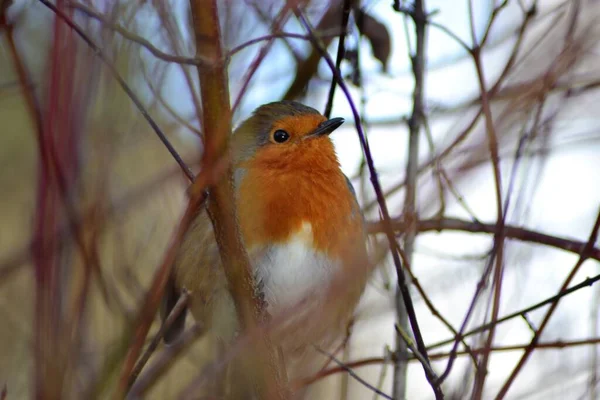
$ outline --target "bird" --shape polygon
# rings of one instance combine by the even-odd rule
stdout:
[[[344,123],[344,118],[327,118],[315,109],[294,101],[279,101],[261,105],[234,131],[231,141],[231,156],[236,213],[241,238],[248,255],[256,287],[270,316],[283,316],[284,326],[274,342],[281,348],[284,360],[298,372],[287,373],[299,377],[311,373],[307,354],[317,348],[327,348],[344,335],[366,285],[371,269],[368,255],[364,220],[352,185],[341,169],[330,134]],[[190,295],[189,309],[194,318],[223,343],[231,343],[240,330],[209,216],[200,210],[183,238],[163,300],[161,312],[163,322],[184,288]],[[183,329],[186,317],[184,312],[166,330],[164,338],[167,343],[172,343]]]

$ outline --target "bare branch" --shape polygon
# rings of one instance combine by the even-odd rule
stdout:
[[[319,352],[329,357],[332,361],[338,365],[340,369],[346,372],[353,378],[361,384],[380,396],[390,400],[394,398],[386,394],[363,379],[355,373],[352,369],[332,355],[327,353],[320,349],[318,349]]]
[[[226,66],[223,59],[217,0],[190,0],[197,54],[212,60],[214,67],[198,66],[198,72],[201,89],[203,114],[202,118],[205,135],[203,168],[212,166],[223,156],[227,154],[229,138],[231,133],[231,114]],[[211,201],[207,207],[212,222],[221,260],[242,329],[248,331],[253,330],[266,320],[266,310],[255,288],[252,270],[241,237],[237,223],[235,199],[233,189],[233,171],[229,162],[224,178],[217,181],[210,191]],[[252,352],[252,358],[256,367],[252,374],[258,381],[259,394],[263,398],[285,399],[289,397],[284,366],[268,336],[263,334],[256,342]]]
[[[510,225],[504,225],[504,234],[507,238],[519,240],[552,247],[579,254],[586,248],[586,242],[579,241],[545,234],[524,228]],[[495,234],[497,230],[496,224],[469,221],[453,218],[434,219],[422,220],[415,221],[417,232],[443,231],[447,230],[454,231],[461,231],[475,233]],[[409,223],[401,218],[394,218],[392,222],[393,229],[397,232],[402,233],[406,231]],[[370,234],[384,233],[384,228],[382,222],[371,222],[366,225]],[[600,261],[600,249],[593,247],[585,253],[586,257]]]

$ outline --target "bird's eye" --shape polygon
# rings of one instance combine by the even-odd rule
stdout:
[[[287,141],[290,137],[289,133],[283,130],[278,130],[274,132],[273,136],[273,140],[278,143],[283,143]]]

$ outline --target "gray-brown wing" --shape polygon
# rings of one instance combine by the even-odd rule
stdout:
[[[205,210],[201,208],[185,235],[175,261],[171,275],[162,301],[161,316],[164,322],[168,315],[175,305],[179,296],[181,289],[185,287],[190,293],[190,308],[195,318],[205,326],[210,325],[211,315],[211,305],[214,294],[224,286],[224,278],[220,263],[220,259],[211,223]],[[184,327],[187,310],[182,313],[166,331],[164,338],[166,343],[170,343],[178,337]]]

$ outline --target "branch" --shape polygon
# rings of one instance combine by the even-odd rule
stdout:
[[[426,17],[424,0],[415,0],[410,16],[414,24],[416,45],[414,54],[409,54],[414,77],[413,108],[408,123],[409,131],[408,158],[406,166],[406,188],[403,212],[410,220],[416,219],[416,198],[419,152],[419,137],[425,116],[423,102],[426,41]],[[403,329],[407,324],[407,316],[410,320],[414,331],[415,327],[410,315],[409,305],[406,301],[408,291],[403,272],[397,269],[398,279],[398,287],[395,298],[396,302],[397,323],[396,336],[396,351],[399,356],[395,359],[394,368],[393,393],[395,398],[405,398],[407,366],[404,359],[407,355],[407,347],[411,349],[411,345],[403,334]],[[415,333],[416,348],[412,353],[419,354],[426,377],[435,394],[436,399],[443,399],[444,396],[437,376],[431,367],[427,354],[427,350],[421,335]],[[408,224],[404,241],[404,251],[408,264],[412,263],[413,250],[417,232],[413,224]]]
[[[301,386],[307,386],[327,377],[339,373],[363,367],[386,364],[393,362],[393,358],[375,357],[351,361],[339,366],[326,369],[321,371],[317,374],[300,382]],[[600,345],[600,338],[595,337],[586,339],[567,341],[558,340],[558,341],[539,343],[537,348],[543,350],[553,350],[560,349],[583,346],[593,346]],[[496,346],[492,348],[492,352],[500,352],[521,351],[527,347],[527,344],[516,344],[518,345]],[[432,360],[438,360],[450,357],[452,353],[446,352],[430,353],[428,357]],[[472,353],[479,354],[483,352],[483,348],[471,349]],[[468,351],[458,351],[455,355],[464,356],[469,355]],[[408,361],[419,361],[416,356],[410,356]]]
[[[429,358],[425,358],[416,347],[409,335],[403,330],[400,326],[396,325],[395,329],[397,333],[402,339],[413,354],[414,358],[416,358],[427,370],[427,375],[431,378],[433,382],[437,382],[439,378],[435,372],[431,367],[429,360]],[[400,354],[398,354],[396,358],[399,358]],[[394,362],[397,363],[397,360]]]
[[[346,364],[337,359],[336,357],[320,349],[316,349],[322,354],[325,355],[331,359],[335,363],[339,366],[340,371],[345,371],[353,378],[373,392],[386,399],[393,400],[393,397],[386,394],[377,388],[370,384],[359,376]]]
[[[196,44],[196,50],[200,56],[211,60],[210,64],[198,66],[198,72],[201,92],[203,113],[202,118],[205,135],[203,169],[215,164],[219,158],[227,154],[229,138],[231,133],[231,114],[227,73],[223,58],[217,0],[190,0]],[[242,329],[249,331],[259,326],[266,318],[266,311],[256,292],[251,268],[246,251],[243,245],[236,218],[236,208],[233,189],[233,168],[228,164],[225,176],[210,189],[211,200],[208,206],[209,215],[212,222],[221,260]],[[268,336],[264,335],[252,345],[252,357],[256,371],[248,371],[257,377],[260,398],[271,398],[282,399],[287,398],[284,369]]]
[[[308,35],[289,32],[274,32],[269,34],[257,37],[249,40],[229,50],[228,55],[229,58],[250,46],[257,44],[263,41],[270,41],[276,38],[282,38],[299,39],[307,41],[310,41],[310,36]],[[320,33],[318,37],[327,38],[332,38],[344,34],[335,29]]]
[[[570,252],[580,254],[586,247],[586,242],[549,235],[517,226],[504,225],[504,235],[508,238],[553,247]],[[433,219],[416,221],[416,230],[421,233],[435,231],[441,232],[445,230],[493,234],[497,232],[497,225],[494,223],[483,223],[452,218],[443,218],[439,219]],[[382,221],[367,223],[367,229],[370,234],[384,233],[384,227]],[[405,232],[409,224],[401,218],[396,218],[392,220],[392,226],[395,232]],[[595,260],[600,261],[600,249],[591,246],[584,254],[588,257]]]
[[[242,86],[236,99],[233,105],[233,113],[237,110],[244,96],[252,78],[261,64],[263,60],[271,49],[275,41],[275,36],[272,36],[255,56],[242,80]],[[271,31],[275,33],[279,32],[289,17],[290,13],[289,5],[285,3],[272,24]]]
[[[481,105],[483,113],[494,179],[497,227],[494,237],[493,251],[490,260],[490,266],[494,263],[492,284],[493,290],[493,296],[491,318],[493,324],[498,318],[500,307],[504,269],[504,246],[505,240],[504,229],[507,207],[503,207],[502,192],[502,179],[497,135],[494,122],[481,59],[481,48],[477,43],[473,14],[473,1],[469,0],[469,11],[474,46],[471,53],[476,70],[481,96]],[[476,372],[473,393],[473,399],[481,399],[486,379],[490,353],[489,349],[492,347],[495,333],[495,323],[488,333],[485,347],[488,351],[484,351]],[[488,24],[488,32],[491,27],[500,8],[496,8],[492,14]],[[480,282],[487,282],[491,271],[487,267]],[[473,303],[477,298],[483,285],[478,285],[473,301]],[[448,362],[447,372],[449,374],[453,359]],[[482,42],[486,43],[487,33]],[[510,198],[509,191],[506,198]],[[503,1],[505,6],[507,1]]]

